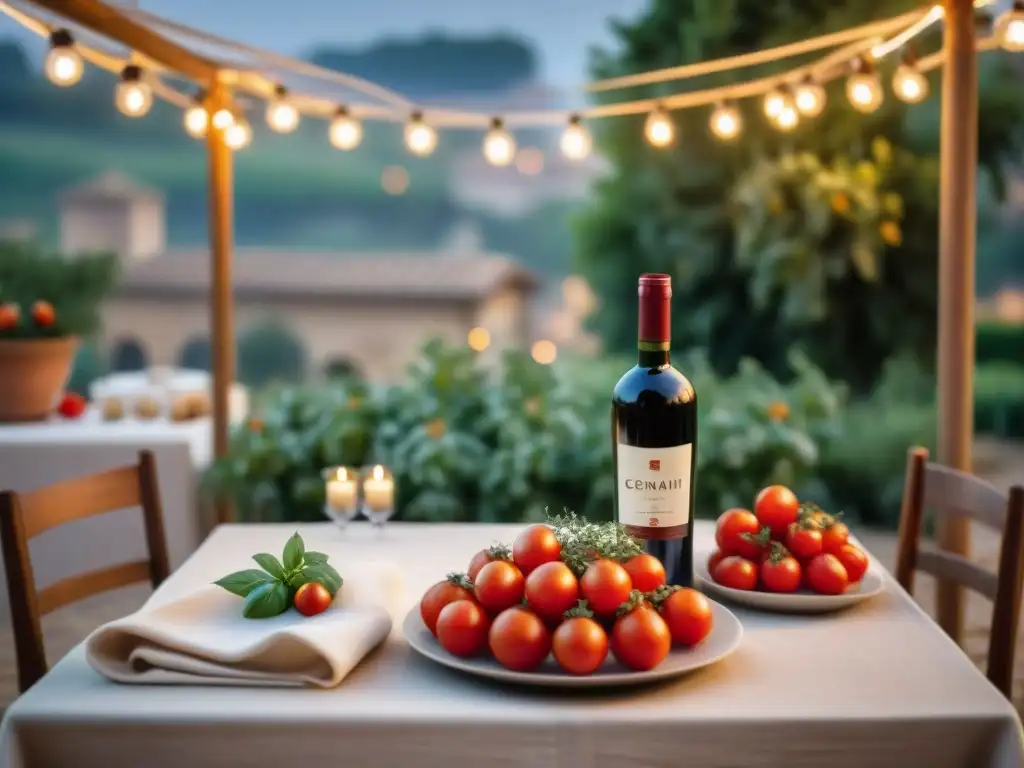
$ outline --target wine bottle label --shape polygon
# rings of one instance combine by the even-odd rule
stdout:
[[[663,528],[684,525],[690,523],[690,498],[693,443],[663,448],[648,448],[631,446],[619,443],[617,447],[617,485],[618,521],[625,525],[654,528]]]

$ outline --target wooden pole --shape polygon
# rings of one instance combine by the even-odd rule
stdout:
[[[208,172],[208,225],[210,241],[211,284],[210,303],[211,353],[213,401],[213,443],[215,459],[227,456],[229,437],[229,390],[235,378],[235,342],[233,324],[232,269],[233,247],[233,156],[224,139],[224,131],[214,127],[211,120],[207,136]],[[230,107],[230,95],[227,89],[218,79],[214,78],[208,96],[208,114],[212,116],[219,107]],[[234,514],[228,501],[219,501],[217,507],[218,522],[231,522]]]
[[[972,0],[945,0],[944,63],[941,123],[941,163],[938,344],[938,457],[941,464],[964,471],[972,470],[973,410],[976,190],[978,97],[978,76],[975,46],[975,25]],[[937,616],[939,624],[958,644],[962,640],[963,624],[962,589],[950,583],[939,581],[937,595]],[[941,521],[937,533],[940,547],[966,556],[970,543],[969,521],[965,516]]]

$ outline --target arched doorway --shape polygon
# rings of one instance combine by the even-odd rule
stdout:
[[[323,368],[325,377],[329,379],[363,379],[362,371],[355,361],[348,357],[343,356],[328,358]]]
[[[192,336],[184,343],[179,353],[178,364],[181,368],[206,371],[211,370],[211,351],[209,339],[205,336]]]
[[[137,371],[146,369],[148,365],[148,355],[139,341],[131,336],[117,340],[113,347],[110,358],[111,370],[116,372]]]

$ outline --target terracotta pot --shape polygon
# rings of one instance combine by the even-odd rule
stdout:
[[[79,341],[75,336],[49,339],[0,340],[0,422],[15,422],[44,420],[55,410],[71,372],[74,355]]]

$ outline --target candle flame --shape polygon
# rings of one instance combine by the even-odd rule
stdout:
[[[380,465],[376,465],[373,470],[373,479],[378,480],[383,479],[384,475],[384,468]]]

